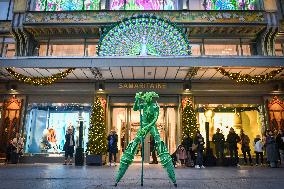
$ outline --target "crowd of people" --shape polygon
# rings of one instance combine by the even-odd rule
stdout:
[[[268,165],[273,168],[280,166],[284,167],[284,132],[281,128],[277,134],[271,130],[267,130],[262,139],[260,135],[256,135],[255,139],[252,142],[247,134],[246,135],[242,129],[239,136],[232,127],[229,132],[225,140],[225,136],[221,133],[219,128],[218,128],[212,138],[212,142],[214,143],[215,149],[214,159],[216,160],[216,164],[219,165],[235,166],[240,167],[238,149],[238,144],[240,145],[240,149],[242,153],[244,165],[257,165]],[[204,147],[205,143],[203,138],[199,131],[197,131],[195,136],[192,138],[186,134],[182,142],[177,149],[172,155],[173,162],[176,168],[178,162],[183,166],[193,167],[198,168],[205,168],[204,163]],[[253,150],[255,154],[255,163],[253,162],[252,155]],[[229,156],[228,159],[225,155],[225,150]],[[253,147],[252,151],[250,147],[251,143]],[[265,153],[266,159],[264,156]]]
[[[277,134],[271,130],[267,130],[264,136],[257,135],[252,142],[248,136],[242,129],[239,136],[232,127],[229,132],[225,140],[225,137],[218,128],[212,138],[215,148],[215,156],[217,165],[223,165],[240,166],[239,161],[238,144],[240,144],[243,157],[243,163],[246,165],[264,165],[266,164],[273,168],[280,166],[284,167],[284,130],[280,129]],[[171,155],[175,167],[177,167],[177,162],[179,162],[181,166],[185,166],[199,168],[205,168],[204,163],[204,156],[205,142],[204,138],[198,130],[193,138],[188,135],[185,136],[175,152]],[[16,133],[16,137],[8,143],[6,153],[6,163],[17,163],[21,155],[23,154],[24,140],[19,133]],[[72,162],[74,151],[75,142],[73,129],[69,127],[65,136],[65,143],[64,147],[65,155],[65,160],[64,165],[67,165],[68,157],[69,159],[68,165],[72,165]],[[109,164],[116,166],[116,155],[118,151],[117,143],[118,141],[118,136],[114,130],[112,130],[107,139],[108,140]],[[153,161],[150,164],[158,164],[156,150],[154,146],[155,142],[151,136],[150,141],[150,149]],[[253,162],[252,155],[252,150],[255,154],[255,163]],[[249,148],[251,143],[254,149]],[[226,150],[229,157],[224,154]]]

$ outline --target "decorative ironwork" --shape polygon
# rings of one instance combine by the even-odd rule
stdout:
[[[143,15],[147,15],[154,16],[169,20],[171,22],[179,24],[196,23],[209,23],[211,24],[218,23],[266,23],[264,13],[260,11],[159,11],[155,12],[151,11],[143,11]],[[74,23],[78,24],[95,23],[106,24],[110,23],[114,23],[130,17],[137,16],[137,11],[129,11],[125,12],[115,11],[100,11],[72,12],[30,12],[26,13],[25,18],[25,24],[32,23],[55,24]]]

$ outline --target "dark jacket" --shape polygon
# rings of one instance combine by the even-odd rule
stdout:
[[[240,142],[240,137],[234,132],[230,132],[227,137],[228,148],[231,149],[237,149],[237,143]]]
[[[194,140],[194,144],[199,146],[197,146],[197,151],[202,151],[204,148],[204,143],[205,145],[204,140],[204,138],[200,135],[201,136],[196,136]]]
[[[108,141],[108,152],[117,153],[118,151],[117,143],[118,141],[118,135],[116,134],[111,134],[113,135],[109,135],[107,139]],[[111,142],[112,139],[112,144]]]
[[[276,141],[274,137],[272,136],[267,136],[266,139],[266,148],[267,160],[270,162],[276,162],[278,159],[278,152],[276,144]]]
[[[224,148],[225,139],[223,134],[221,133],[216,133],[214,134],[212,139],[215,145],[215,147],[219,149],[220,148],[224,149],[222,148]]]
[[[249,147],[250,141],[250,140],[248,136],[244,134],[242,134],[240,138],[241,138],[241,147],[242,151],[250,151],[250,145]]]
[[[278,149],[283,150],[284,150],[284,142],[282,138],[284,138],[284,134],[280,135],[282,134],[278,134],[276,138],[276,141]]]
[[[72,148],[74,153],[74,149],[75,143],[74,134],[69,134],[68,132],[65,136],[65,138],[64,151],[66,151],[68,147],[68,149],[71,153],[72,152]],[[73,143],[74,144],[70,145],[70,142],[72,136]]]
[[[192,138],[188,137],[186,138],[184,138],[181,144],[185,147],[186,151],[189,151],[192,146],[193,142]]]

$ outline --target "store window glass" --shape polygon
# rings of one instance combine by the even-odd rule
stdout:
[[[254,10],[256,9],[257,1],[259,0],[205,0],[203,5],[204,5],[206,10]]]
[[[3,51],[3,41],[4,39],[0,37],[0,57],[2,57]]]
[[[5,44],[4,47],[4,51],[5,55],[4,56],[8,58],[16,56],[15,55],[15,44]]]
[[[242,48],[242,52],[243,54],[241,55],[246,56],[251,56],[252,54],[252,52],[251,45],[247,44],[242,44],[242,46],[238,48]]]
[[[47,103],[32,103],[28,105],[27,117],[25,125],[25,139],[26,137],[25,152],[27,153],[31,153],[35,154],[40,153],[62,153],[65,141],[65,135],[68,127],[72,127],[74,131],[75,144],[78,146],[79,136],[79,118],[81,114],[83,121],[83,146],[85,152],[88,139],[88,131],[90,115],[91,108],[91,104],[75,104]]]
[[[0,14],[0,20],[7,20],[9,16],[9,12],[7,11],[11,10],[9,11],[12,12],[10,7],[9,9],[10,1],[11,0],[1,0],[0,3],[0,11],[1,9]]]
[[[86,54],[84,55],[89,56],[97,56],[97,49],[98,45],[96,44],[87,44],[86,47]]]
[[[284,47],[282,43],[275,43],[275,55],[278,56],[283,56],[283,47]]]
[[[200,56],[201,54],[201,44],[190,44],[191,48],[191,52],[192,54],[190,55],[196,56]]]
[[[37,11],[65,11],[84,10],[99,10],[100,6],[100,0],[83,0],[85,1],[79,0],[36,0],[36,4],[35,9]]]
[[[47,54],[47,48],[48,48],[47,44],[40,44],[38,54],[38,56],[46,56]]]
[[[51,44],[49,47],[48,51],[50,56],[84,56],[84,45],[78,44]]]
[[[13,38],[10,38],[6,37],[4,38],[0,38],[0,52],[2,53],[1,56],[4,57],[8,57],[8,58],[16,56],[15,55],[15,42]]]
[[[223,56],[238,55],[237,49],[237,45],[231,44],[233,45],[227,44],[206,44],[204,45],[205,51],[205,55],[216,55]]]
[[[13,14],[14,0],[10,0],[11,4],[10,2],[10,7],[9,11],[8,20],[12,20]]]
[[[177,10],[178,8],[178,0],[126,0],[128,1],[120,0],[111,0],[110,5],[110,10]]]

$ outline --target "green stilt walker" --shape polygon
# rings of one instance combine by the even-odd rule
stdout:
[[[137,133],[136,137],[131,141],[125,150],[122,157],[120,161],[120,166],[118,172],[116,176],[116,180],[115,187],[121,179],[124,175],[126,171],[133,161],[135,155],[138,147],[139,143],[143,142],[143,140],[149,132],[154,139],[155,143],[155,147],[158,153],[161,163],[163,167],[167,172],[170,179],[177,187],[176,181],[173,163],[172,164],[172,159],[166,147],[165,143],[161,140],[160,135],[156,126],[156,122],[159,116],[159,105],[155,102],[153,102],[153,98],[159,98],[158,94],[154,92],[148,92],[144,93],[140,92],[136,93],[134,106],[133,107],[134,111],[143,110],[142,120],[142,124],[140,128]],[[143,182],[140,184],[143,185]],[[143,174],[142,177],[143,179]]]

